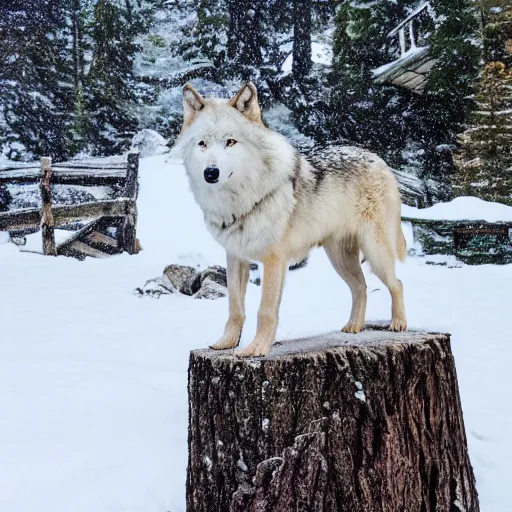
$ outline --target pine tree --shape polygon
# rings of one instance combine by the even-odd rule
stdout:
[[[493,62],[486,65],[482,73],[475,96],[476,106],[469,119],[469,128],[459,136],[461,148],[456,157],[457,170],[453,182],[454,192],[458,195],[475,195],[484,199],[512,204],[512,68],[508,69],[500,62]]]
[[[67,157],[67,134],[69,127],[69,119],[67,115],[69,90],[71,84],[70,69],[66,66],[65,56],[67,41],[64,13],[65,0],[48,1],[42,0],[5,0],[0,11],[0,31],[2,36],[0,40],[0,96],[2,100],[0,107],[0,136],[2,153],[9,158],[20,159],[43,155],[51,156],[55,161]]]
[[[412,0],[408,2],[356,1],[344,3],[338,9],[335,20],[336,28],[334,44],[334,61],[333,72],[329,78],[330,94],[328,119],[327,120],[328,131],[333,139],[364,145],[387,159],[390,164],[399,166],[402,162],[401,153],[405,145],[414,121],[411,110],[416,100],[410,91],[387,85],[376,85],[372,70],[395,59],[397,50],[394,41],[389,39],[388,33],[407,15],[407,8],[416,4]]]
[[[479,0],[479,7],[483,34],[484,48],[484,58],[486,62],[503,62],[508,66],[512,66],[512,3],[508,0]]]
[[[82,150],[87,146],[90,127],[90,120],[86,110],[87,106],[86,100],[87,88],[86,61],[86,55],[91,53],[91,39],[88,35],[87,28],[92,17],[94,7],[93,0],[69,0],[67,13],[71,44],[71,50],[67,56],[72,69],[73,83],[73,90],[72,105],[70,109],[70,153],[74,155]]]
[[[452,150],[455,146],[456,136],[462,129],[471,107],[472,85],[478,73],[481,51],[479,42],[480,36],[477,14],[473,0],[432,0],[431,4],[436,14],[436,26],[429,40],[431,57],[438,60],[428,75],[425,93],[422,97],[419,112],[421,116],[421,130],[420,135],[424,152],[424,163],[423,178],[433,178],[448,183],[453,170]]]
[[[133,88],[133,60],[137,47],[134,41],[136,34],[144,29],[143,17],[133,10],[133,3],[129,0],[120,5],[115,0],[98,0],[95,9],[90,34],[93,46],[92,60],[87,78],[86,110],[90,120],[88,138],[94,154],[111,154],[120,152],[126,147],[137,126],[136,119],[128,113],[128,102],[134,101]]]
[[[225,0],[199,0],[197,7],[197,23],[191,27],[185,26],[184,40],[180,49],[184,54],[185,58],[190,61],[201,59],[211,61],[215,68],[222,70],[227,63],[229,25],[230,21],[227,3]],[[175,6],[174,9],[179,9],[181,6]]]

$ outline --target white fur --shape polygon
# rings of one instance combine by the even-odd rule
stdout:
[[[220,101],[208,105],[179,141],[192,191],[203,212],[207,227],[218,242],[230,252],[243,259],[260,260],[284,235],[295,204],[290,178],[293,169],[294,149],[282,136],[248,120],[237,110]],[[212,165],[220,169],[219,181],[213,185],[204,180],[204,170]],[[262,198],[266,198],[264,208],[245,217]],[[238,219],[244,217],[243,230],[238,222],[228,229],[222,229],[223,223],[227,226],[233,223],[233,216]],[[234,139],[238,142],[233,147],[226,147],[227,139]],[[199,146],[200,141],[206,142],[206,150]]]

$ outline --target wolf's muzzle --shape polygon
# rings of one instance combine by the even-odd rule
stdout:
[[[219,169],[215,167],[209,167],[204,170],[204,177],[205,181],[212,184],[218,182],[220,173]]]

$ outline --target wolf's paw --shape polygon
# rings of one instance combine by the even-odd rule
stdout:
[[[389,330],[392,331],[396,332],[405,331],[407,330],[407,323],[404,317],[403,319],[397,318],[393,318],[389,327]]]
[[[233,337],[223,336],[217,343],[210,345],[210,348],[216,350],[220,350],[231,349],[237,347],[239,343],[239,337]]]
[[[267,355],[270,350],[272,343],[262,342],[256,340],[246,347],[234,351],[237,357],[254,357],[263,356]]]
[[[359,333],[362,329],[364,325],[358,324],[352,322],[348,322],[342,329],[342,332],[348,333],[355,334]]]

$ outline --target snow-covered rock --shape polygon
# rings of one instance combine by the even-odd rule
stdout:
[[[165,268],[162,276],[148,280],[143,287],[139,287],[134,290],[134,294],[140,297],[148,296],[154,298],[160,298],[161,295],[179,293],[199,299],[215,299],[227,296],[227,291],[226,268],[217,265],[211,266],[201,272],[198,271],[192,267],[175,264],[171,264]]]
[[[154,298],[158,298],[162,295],[177,293],[177,291],[168,278],[164,275],[163,277],[159,277],[151,279],[146,282],[143,287],[139,287],[134,290],[134,294],[140,297],[147,296]]]
[[[225,297],[227,294],[227,288],[216,282],[212,277],[208,277],[202,282],[200,290],[194,295],[194,299],[215,299]]]
[[[138,151],[141,158],[146,157],[159,155],[169,151],[167,144],[168,141],[157,132],[150,129],[143,129],[135,134],[132,140],[131,149],[133,151]]]
[[[175,289],[186,295],[193,295],[198,289],[194,290],[193,285],[199,275],[199,272],[191,266],[187,266],[172,264],[165,268],[163,274],[172,284]],[[198,283],[198,288],[200,287],[200,283]]]

